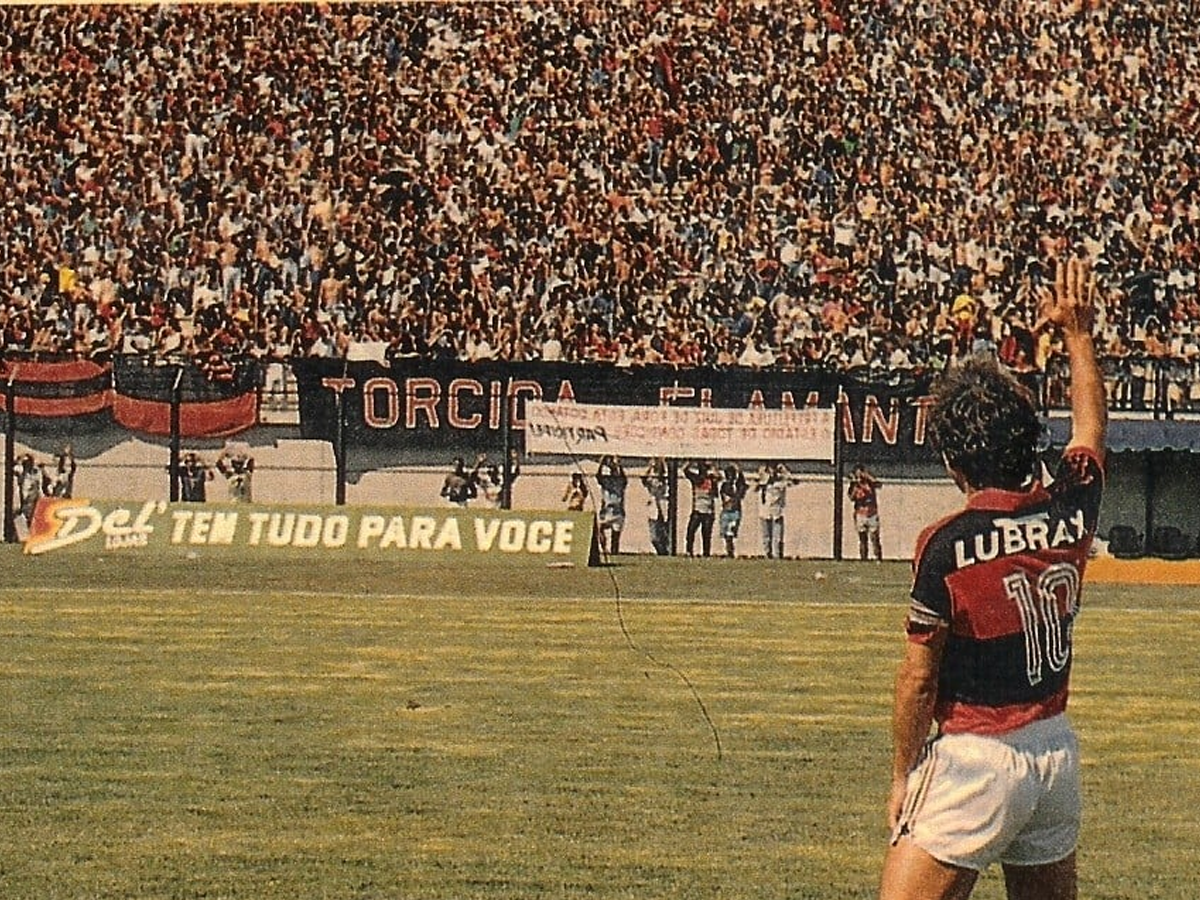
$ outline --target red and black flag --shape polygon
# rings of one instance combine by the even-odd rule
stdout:
[[[114,361],[113,417],[118,424],[139,432],[156,435],[169,435],[171,431],[171,409],[173,393],[178,389],[180,404],[180,434],[185,437],[225,437],[239,433],[257,424],[260,364],[254,359],[230,360],[215,358],[195,358],[182,362],[169,362],[137,356],[117,357]]]
[[[17,415],[38,418],[63,418],[90,415],[107,409],[112,403],[111,380],[111,365],[80,359],[45,360],[6,358],[0,362],[0,380],[6,387],[11,380],[14,410]],[[7,411],[7,393],[0,389],[0,409]]]

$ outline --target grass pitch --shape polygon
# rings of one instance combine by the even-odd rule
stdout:
[[[445,566],[305,559],[140,561],[129,555],[26,558],[0,547],[3,700],[0,712],[0,896],[7,898],[643,898],[872,898],[884,845],[883,806],[888,782],[890,693],[909,574],[905,565],[628,558],[602,569],[461,571]],[[1079,624],[1072,714],[1084,747],[1087,812],[1081,851],[1081,897],[1194,899],[1200,775],[1195,657],[1200,590],[1092,586]],[[990,872],[975,891],[982,900],[1004,896],[998,872]]]

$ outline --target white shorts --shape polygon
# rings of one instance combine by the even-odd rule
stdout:
[[[606,505],[601,507],[598,518],[599,525],[603,528],[606,527],[615,532],[622,532],[625,521],[625,514],[623,509]]]
[[[935,737],[927,743],[917,767],[910,773],[905,803],[892,843],[906,836],[936,859],[946,864],[981,871],[994,862],[1023,866],[1047,865],[1067,857],[1076,847],[1080,826],[1081,804],[1079,757],[1077,741],[1064,714],[998,736],[952,734]]]
[[[880,520],[878,514],[866,516],[855,515],[855,522],[857,533],[877,533],[880,529]]]

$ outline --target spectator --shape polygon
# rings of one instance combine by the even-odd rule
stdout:
[[[185,452],[179,471],[180,485],[180,498],[182,502],[203,503],[207,501],[207,483],[214,478],[213,469],[194,451]]]
[[[691,507],[685,533],[685,546],[688,557],[694,556],[695,538],[700,534],[702,554],[706,558],[711,556],[713,530],[715,521],[715,514],[721,476],[719,471],[710,460],[705,459],[688,463],[684,470],[684,474],[691,486]]]
[[[760,468],[757,479],[760,504],[760,517],[764,555],[768,558],[784,559],[784,535],[786,499],[788,487],[796,481],[783,462],[777,462]]]
[[[669,500],[669,488],[666,464],[664,458],[658,457],[650,460],[646,470],[641,477],[641,481],[648,494],[647,506],[649,531],[651,543],[657,555],[664,556],[671,553],[668,530]]]
[[[600,489],[601,503],[598,519],[601,542],[608,555],[615,556],[620,553],[621,536],[624,528],[626,512],[625,505],[628,478],[618,456],[606,455],[600,459],[596,478]]]
[[[77,463],[71,445],[67,443],[56,456],[55,465],[53,471],[45,471],[43,489],[45,496],[60,498],[72,498],[74,482],[77,467]]]
[[[510,454],[507,476],[498,463],[490,463],[484,453],[478,457],[473,477],[477,485],[477,489],[484,497],[490,506],[495,509],[506,508],[511,498],[511,487],[520,473],[520,462],[517,453],[514,449]]]
[[[245,447],[227,445],[216,460],[216,469],[226,478],[229,500],[236,503],[252,503],[252,479],[255,466],[255,462]]]
[[[18,504],[16,512],[17,522],[21,524],[26,535],[31,530],[35,509],[38,501],[43,495],[44,474],[42,465],[38,464],[32,453],[25,453],[17,460],[12,474],[16,481],[16,493]]]
[[[446,475],[439,495],[453,506],[466,509],[470,501],[478,495],[478,487],[473,473],[466,470],[465,463],[462,457],[454,457],[452,464],[452,471]]]
[[[583,472],[572,472],[562,500],[566,503],[566,508],[570,511],[583,511],[586,507],[589,492]]]
[[[732,559],[735,555],[735,543],[739,533],[743,509],[743,501],[748,491],[748,483],[743,472],[736,463],[730,463],[725,467],[719,488],[719,497],[721,506],[720,521],[720,532],[724,542],[726,556]]]
[[[860,561],[868,560],[868,548],[872,552],[876,561],[882,561],[882,554],[878,500],[878,491],[881,484],[862,463],[854,465],[847,494],[852,504],[856,533],[858,537]]]

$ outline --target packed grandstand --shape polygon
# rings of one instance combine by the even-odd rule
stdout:
[[[344,356],[573,361],[692,366],[934,368],[967,351],[992,348],[1016,369],[1038,373],[1054,363],[1054,338],[1037,327],[1034,291],[1056,254],[1086,251],[1102,276],[1101,344],[1115,381],[1148,358],[1169,363],[1187,401],[1198,356],[1200,22],[1192,3],[1006,0],[984,5],[915,0],[798,3],[572,0],[550,4],[7,6],[0,8],[0,323],[5,357],[189,356],[215,372],[238,356],[274,361]]]

